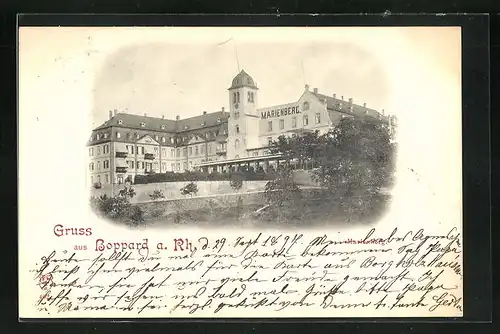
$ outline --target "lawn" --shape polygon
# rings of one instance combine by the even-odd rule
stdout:
[[[377,221],[387,208],[390,201],[390,196],[382,194],[357,196],[346,198],[337,198],[329,197],[318,191],[309,190],[302,193],[302,200],[294,202],[285,202],[281,208],[267,206],[261,193],[238,196],[224,196],[209,199],[193,198],[174,201],[143,204],[144,218],[143,226],[163,226],[168,227],[192,225],[199,226],[251,226],[260,227],[280,225],[293,227],[314,226],[321,226],[333,224],[355,224],[360,223],[369,224]]]

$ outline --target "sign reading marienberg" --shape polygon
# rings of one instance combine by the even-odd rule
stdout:
[[[264,119],[273,117],[277,117],[290,115],[299,114],[300,112],[298,104],[297,106],[290,106],[278,109],[273,110],[263,111],[261,113],[261,118]]]

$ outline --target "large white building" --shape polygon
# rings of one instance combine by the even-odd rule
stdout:
[[[343,96],[321,94],[315,87],[312,91],[307,84],[303,93],[296,101],[284,104],[260,108],[258,104],[259,90],[251,76],[242,70],[233,80],[228,90],[230,108],[226,112],[223,107],[220,111],[208,113],[204,111],[199,116],[183,119],[177,116],[175,120],[136,115],[114,111],[109,111],[109,119],[94,130],[88,143],[89,167],[89,180],[91,184],[123,183],[127,179],[134,180],[135,176],[153,173],[178,172],[197,169],[224,171],[239,165],[268,164],[276,161],[280,157],[270,155],[268,151],[269,143],[283,134],[295,134],[307,131],[326,132],[344,117],[372,117],[388,123],[391,118],[363,105],[354,104],[352,98],[345,100]]]

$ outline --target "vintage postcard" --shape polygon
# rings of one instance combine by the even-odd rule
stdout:
[[[58,27],[20,27],[19,40],[19,318],[207,318],[463,317],[462,248],[461,39],[460,27]]]

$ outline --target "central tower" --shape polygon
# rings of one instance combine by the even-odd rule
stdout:
[[[227,159],[233,159],[242,158],[248,156],[247,149],[258,147],[259,121],[259,117],[257,111],[257,95],[258,89],[252,77],[243,70],[233,79],[230,89],[228,89],[229,93],[230,114],[228,124]]]

